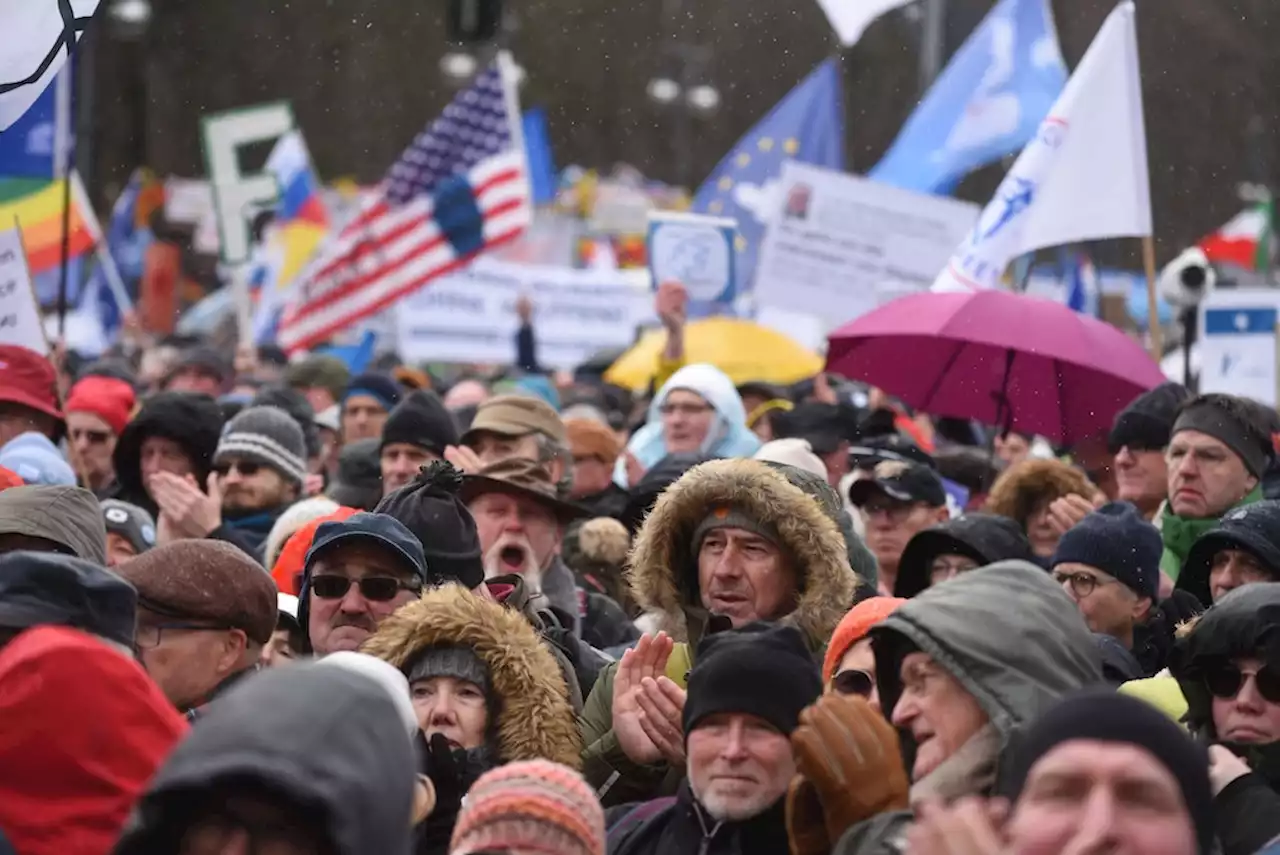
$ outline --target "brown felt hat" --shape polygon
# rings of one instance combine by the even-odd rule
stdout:
[[[610,467],[614,464],[621,452],[621,445],[615,433],[606,425],[591,419],[569,419],[564,422],[568,445],[574,457],[595,457]]]
[[[115,571],[137,589],[139,609],[180,619],[201,621],[242,630],[253,641],[264,644],[270,640],[278,619],[277,587],[264,568],[241,550],[225,542],[213,540],[181,540],[156,547],[118,566]]]
[[[475,475],[465,475],[459,494],[462,500],[468,504],[480,495],[497,492],[532,499],[555,513],[562,524],[593,515],[586,509],[557,497],[556,488],[547,469],[539,464],[524,458],[508,458],[490,464]]]
[[[462,438],[463,444],[470,444],[478,432],[488,432],[510,437],[516,437],[536,433],[544,434],[559,443],[565,442],[565,426],[556,410],[540,399],[519,395],[505,395],[492,398],[479,405],[470,427]]]

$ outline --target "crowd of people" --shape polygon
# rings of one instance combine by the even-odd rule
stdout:
[[[872,855],[1241,854],[1280,849],[1280,521],[1275,412],[1246,399],[1164,385],[1140,395],[1094,441],[1057,449],[1043,439],[914,411],[881,391],[824,374],[793,386],[733,382],[713,364],[685,364],[682,310],[667,291],[658,300],[668,339],[648,390],[619,389],[586,367],[573,374],[538,369],[534,329],[522,327],[514,367],[437,376],[387,357],[355,374],[335,355],[240,351],[234,361],[198,342],[164,341],[87,364],[0,345],[0,852],[21,855],[480,855]]]

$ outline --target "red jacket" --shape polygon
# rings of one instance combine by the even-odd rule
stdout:
[[[112,850],[132,806],[167,755],[188,731],[185,721],[136,662],[92,636],[73,629],[45,626],[25,631],[0,650],[0,818],[0,829],[21,855],[105,855]]]

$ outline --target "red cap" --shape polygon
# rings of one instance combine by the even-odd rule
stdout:
[[[272,577],[276,583],[279,592],[294,595],[298,594],[298,581],[303,573],[306,556],[312,545],[317,530],[324,522],[346,520],[360,511],[355,508],[340,506],[336,511],[308,522],[287,539],[271,571]]]
[[[24,486],[25,482],[21,477],[11,470],[4,467],[0,467],[0,491],[13,487]]]
[[[876,596],[861,601],[850,610],[837,626],[828,645],[823,664],[823,675],[824,683],[829,683],[840,662],[852,646],[867,635],[873,627],[880,623],[907,600],[902,598]]]
[[[0,345],[0,402],[19,404],[61,420],[63,416],[58,407],[56,375],[52,366],[47,358],[27,348],[14,345]]]
[[[107,423],[115,434],[119,435],[128,423],[136,402],[136,395],[131,385],[121,379],[99,376],[87,376],[72,387],[65,405],[66,412],[84,412],[97,416]]]

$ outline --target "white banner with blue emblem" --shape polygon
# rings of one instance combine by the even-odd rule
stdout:
[[[1216,392],[1248,397],[1274,407],[1277,402],[1277,384],[1280,380],[1277,368],[1277,322],[1280,317],[1280,291],[1272,289],[1225,289],[1211,292],[1201,305],[1199,339],[1201,393]]]

